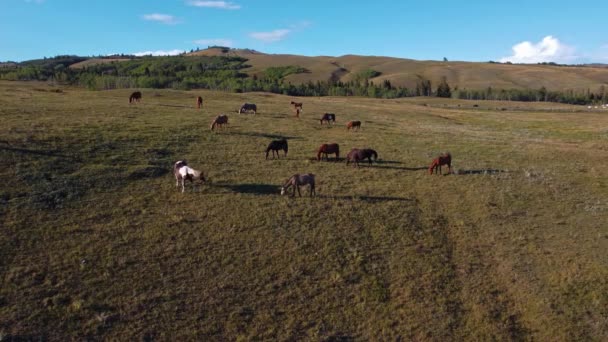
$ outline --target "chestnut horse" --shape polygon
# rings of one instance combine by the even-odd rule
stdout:
[[[200,96],[198,96],[196,100],[197,108],[198,109],[200,109],[203,103],[203,98]]]
[[[287,155],[288,151],[288,144],[286,139],[282,139],[280,140],[275,140],[271,141],[266,150],[266,159],[268,159],[268,155],[271,150],[272,152],[273,159],[274,159],[275,151],[278,159],[279,157],[279,152],[280,150],[284,150],[285,156]]]
[[[214,130],[217,125],[220,129],[221,128],[225,125],[228,124],[228,119],[227,115],[218,115],[214,120],[211,125],[210,127],[212,131]]]
[[[310,185],[310,198],[314,194],[316,197],[315,184],[315,175],[310,173],[308,174],[295,174],[287,180],[281,188],[281,195],[284,195],[289,187],[294,187],[292,197],[295,197],[296,188],[300,197],[301,197],[300,186],[306,185]]]
[[[322,157],[321,159],[322,153],[329,162],[328,155],[329,154],[334,154],[335,152],[336,158],[336,162],[339,158],[339,146],[336,142],[331,144],[323,144],[319,147],[317,156],[317,160],[321,161]]]
[[[180,180],[182,187],[182,192],[185,192],[185,180],[191,181],[194,187],[194,181],[198,180],[202,183],[207,182],[202,171],[195,170],[189,167],[186,161],[177,161],[174,165],[173,171],[176,181],[176,187],[179,187]]]
[[[359,121],[349,121],[347,124],[347,130],[350,130],[352,127],[353,131],[356,127],[358,131],[359,130],[361,126],[361,122]]]
[[[321,117],[320,122],[321,126],[323,123],[323,121],[327,121],[327,122],[329,126],[331,120],[332,121],[335,123],[335,114],[331,113],[326,113]]]
[[[142,97],[142,93],[140,91],[136,91],[131,94],[129,98],[129,103],[137,102],[141,102],[140,101]]]
[[[346,165],[349,165],[350,162],[353,162],[353,166],[359,167],[359,161],[364,161],[362,160],[368,159],[370,166],[372,163],[372,158],[377,161],[378,155],[376,151],[372,149],[356,149],[356,148],[351,150],[348,154],[346,158]]]
[[[433,170],[437,174],[443,174],[442,171],[441,166],[443,165],[447,165],[448,167],[448,174],[452,173],[451,162],[451,155],[449,152],[445,152],[440,155],[432,161],[432,163],[429,168],[429,174],[433,174]]]

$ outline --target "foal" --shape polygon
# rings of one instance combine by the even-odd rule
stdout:
[[[313,197],[313,193],[316,197],[315,184],[315,175],[310,173],[308,174],[295,174],[285,182],[281,189],[281,195],[285,194],[288,188],[293,186],[293,190],[292,197],[295,197],[296,188],[297,189],[299,196],[302,197],[300,190],[300,186],[310,185],[310,197]]]
[[[441,167],[443,165],[447,165],[448,167],[448,174],[452,173],[451,162],[451,154],[448,152],[444,152],[446,153],[443,153],[432,161],[432,163],[429,168],[429,174],[433,174],[433,170],[437,174],[441,174],[443,175]]]
[[[174,165],[173,171],[176,179],[176,187],[178,187],[181,180],[182,188],[182,193],[185,192],[185,181],[188,180],[193,183],[194,187],[194,181],[198,180],[202,183],[207,182],[202,171],[195,170],[187,166],[187,161],[177,161]]]
[[[275,140],[271,141],[266,150],[266,159],[268,159],[268,155],[271,150],[272,152],[273,159],[274,159],[275,151],[278,159],[279,157],[279,152],[280,150],[284,150],[285,156],[287,155],[288,151],[288,144],[286,139],[282,139],[280,140]]]

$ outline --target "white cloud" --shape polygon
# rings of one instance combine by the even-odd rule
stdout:
[[[253,32],[249,34],[250,37],[264,42],[269,43],[276,42],[284,39],[293,31],[290,29],[279,29],[268,32]]]
[[[505,57],[500,59],[501,62],[524,63],[556,62],[559,63],[572,63],[580,57],[575,55],[575,49],[562,43],[556,38],[552,36],[546,36],[539,42],[535,44],[528,41],[525,41],[517,44],[512,47],[513,52],[513,56]]]
[[[225,39],[220,38],[216,39],[203,39],[195,40],[194,42],[195,44],[205,46],[205,45],[210,46],[218,45],[217,46],[233,47],[234,44],[232,40],[228,39]]]
[[[198,0],[200,1],[189,1],[188,4],[192,6],[199,7],[214,8],[223,9],[234,10],[239,9],[242,7],[239,5],[231,2],[221,1],[202,1]]]
[[[173,56],[181,54],[185,52],[184,50],[176,49],[172,50],[167,50],[147,51],[133,53],[133,55],[138,56],[150,56],[148,55],[157,56]]]
[[[175,24],[180,23],[178,19],[171,15],[154,13],[152,14],[146,14],[141,17],[145,20],[152,21],[154,21],[166,24]]]

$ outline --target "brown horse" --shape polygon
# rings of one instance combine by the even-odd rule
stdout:
[[[200,109],[203,103],[203,98],[200,96],[198,96],[196,100],[197,108],[198,109]]]
[[[186,161],[177,161],[174,165],[173,171],[176,181],[176,187],[179,187],[180,180],[182,187],[182,192],[185,192],[185,181],[187,180],[193,183],[194,187],[194,181],[198,180],[202,183],[207,182],[202,171],[195,170],[189,167]]]
[[[273,140],[268,146],[266,150],[266,159],[268,159],[268,155],[271,150],[272,152],[272,156],[274,160],[275,151],[278,159],[279,157],[279,152],[280,150],[284,150],[285,156],[287,155],[288,151],[288,144],[286,139],[282,139],[280,140]]]
[[[359,167],[359,161],[364,161],[362,160],[368,159],[370,166],[372,163],[372,158],[377,161],[378,155],[376,151],[372,149],[359,149],[353,148],[348,154],[346,158],[346,165],[349,165],[350,162],[353,162],[353,166]]]
[[[359,121],[349,121],[347,124],[347,130],[353,129],[353,131],[356,127],[358,131],[359,130],[361,126],[361,122]]]
[[[323,144],[319,147],[317,156],[317,160],[321,161],[322,153],[329,162],[328,155],[329,154],[334,154],[335,152],[336,158],[336,162],[339,158],[339,146],[336,142],[331,144]]]
[[[323,121],[326,121],[328,125],[333,121],[335,124],[335,114],[331,113],[326,113],[321,117],[320,122],[321,126],[323,123]]]
[[[284,195],[289,187],[294,187],[292,197],[295,197],[296,188],[300,197],[301,197],[300,186],[306,185],[310,185],[310,198],[314,194],[316,197],[315,184],[315,175],[310,173],[308,174],[295,174],[287,180],[281,188],[281,195]]]
[[[214,130],[216,126],[220,128],[221,128],[225,125],[228,124],[228,116],[226,115],[218,115],[214,120],[211,125],[210,127],[212,131]]]
[[[293,109],[298,109],[302,110],[303,108],[303,103],[299,103],[292,101],[289,103],[295,108]]]
[[[452,159],[451,155],[449,152],[445,152],[440,155],[432,161],[432,163],[429,168],[429,174],[433,174],[433,170],[437,174],[443,174],[442,171],[441,166],[443,165],[447,165],[448,167],[448,174],[452,173],[451,163],[451,159]]]
[[[129,103],[137,102],[141,102],[140,101],[142,97],[142,93],[140,91],[136,91],[131,94],[129,98]]]

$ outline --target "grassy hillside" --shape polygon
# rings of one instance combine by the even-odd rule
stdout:
[[[544,103],[476,102],[423,98],[388,100],[325,97],[300,99],[262,93],[237,94],[143,89],[142,103],[128,105],[129,90],[95,92],[33,83],[0,82],[0,337],[33,340],[245,340],[344,339],[371,340],[608,340],[608,137],[606,113],[586,111],[574,106]],[[339,142],[344,155],[350,148],[370,146],[379,152],[380,162],[356,169],[339,162],[316,162],[315,147],[326,142]],[[169,171],[174,161],[181,159],[206,172],[211,182],[180,194]],[[298,171],[317,174],[317,198],[289,198],[278,195],[281,182]],[[452,153],[458,175],[429,176],[425,169],[433,157],[446,149]],[[289,157],[265,161],[264,148],[275,137],[289,138]],[[230,127],[215,134],[208,129],[212,118],[220,113],[229,113]],[[258,103],[258,116],[232,113],[244,101]],[[320,126],[317,119],[324,112],[337,113],[336,126]],[[292,117],[290,100],[305,102],[300,120]],[[346,132],[345,123],[353,118],[363,121],[361,132]],[[194,109],[196,95],[205,97],[204,110]]]
[[[378,83],[388,79],[393,85],[414,88],[420,77],[431,80],[435,87],[444,75],[452,87],[475,89],[483,89],[490,87],[501,89],[538,89],[544,86],[550,90],[583,89],[589,88],[594,91],[602,85],[608,85],[608,68],[596,67],[569,67],[546,65],[516,65],[492,63],[421,61],[388,57],[347,55],[338,57],[330,57],[324,56],[312,57],[293,55],[267,54],[245,50],[231,50],[225,53],[220,49],[209,49],[189,54],[191,55],[220,56],[238,56],[246,58],[251,66],[247,71],[252,74],[262,73],[267,67],[297,65],[309,69],[309,73],[290,75],[286,80],[297,83],[320,80],[326,81],[335,74],[340,81],[348,81],[361,70],[372,69],[382,74],[370,81]]]

